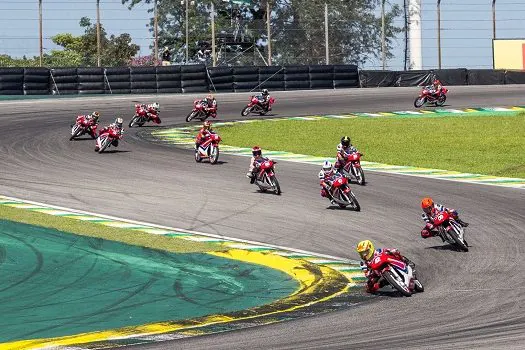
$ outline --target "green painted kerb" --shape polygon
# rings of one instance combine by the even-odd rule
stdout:
[[[298,287],[298,282],[283,272],[262,266],[198,253],[179,254],[133,246],[117,242],[66,233],[51,229],[4,220],[0,221],[0,343],[24,339],[47,338],[137,325],[168,320],[183,320],[208,315],[243,310],[272,302],[292,294]]]

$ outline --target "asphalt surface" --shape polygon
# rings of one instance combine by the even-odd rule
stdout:
[[[77,114],[99,109],[103,125],[118,114],[129,120],[133,113],[132,101],[160,101],[163,125],[181,123],[190,110],[194,95],[162,95],[157,97],[135,96],[101,98],[0,102],[0,194],[127,218],[285,246],[354,259],[358,258],[354,248],[359,239],[372,239],[378,247],[396,247],[415,262],[426,291],[410,298],[382,296],[357,307],[298,320],[225,333],[137,347],[143,349],[327,349],[372,348],[492,349],[525,348],[525,266],[522,254],[525,250],[525,191],[506,188],[368,172],[366,187],[353,186],[362,208],[361,212],[328,208],[329,202],[320,198],[317,177],[318,167],[281,161],[276,170],[283,192],[282,196],[258,193],[244,176],[248,166],[248,158],[222,155],[218,165],[196,164],[190,151],[147,143],[135,137],[136,129],[127,129],[124,142],[114,152],[96,154],[92,139],[69,141],[70,124]],[[418,88],[386,88],[295,92],[276,92],[275,116],[411,110]],[[472,247],[467,254],[444,248],[438,238],[424,240],[418,235],[422,225],[419,203],[422,196],[429,196],[459,210],[463,219],[470,223],[466,237]],[[449,108],[492,106],[525,105],[525,94],[522,86],[451,87],[448,103]],[[220,119],[240,119],[240,110],[248,101],[249,93],[237,94],[217,94]],[[334,135],[334,147],[340,135]],[[341,129],[341,134],[352,133]]]

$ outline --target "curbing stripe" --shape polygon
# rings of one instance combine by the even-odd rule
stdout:
[[[116,227],[158,235],[173,236],[182,239],[215,242],[225,242],[230,250],[210,252],[206,254],[267,266],[282,271],[298,281],[300,286],[295,292],[285,298],[266,305],[228,314],[207,316],[190,320],[175,322],[168,321],[118,329],[51,338],[24,340],[0,344],[0,349],[34,349],[46,347],[65,347],[69,349],[84,349],[96,347],[98,342],[101,347],[112,347],[127,338],[127,343],[137,343],[146,336],[150,342],[165,340],[173,331],[177,334],[207,334],[219,331],[211,326],[236,322],[242,324],[245,320],[261,318],[263,324],[278,322],[286,318],[274,317],[296,311],[346,295],[353,288],[360,287],[363,283],[362,274],[347,273],[360,267],[358,262],[331,256],[267,244],[163,226],[97,214],[15,198],[0,195],[0,205],[24,209],[60,217],[67,217],[71,219],[91,221],[97,224]]]
[[[430,169],[413,166],[393,165],[362,161],[362,167],[367,171],[421,177],[452,181],[521,189],[525,188],[525,179],[493,176],[488,175],[463,173],[441,169]],[[487,107],[479,108],[445,109],[368,113],[350,113],[338,115],[331,115],[296,117],[263,119],[266,121],[307,120],[317,120],[337,118],[360,118],[389,117],[395,118],[416,117],[440,117],[444,115],[463,115],[475,113],[482,115],[496,112],[500,115],[516,114],[518,112],[525,110],[525,106],[513,106],[511,107]],[[195,125],[190,127],[174,128],[166,130],[152,132],[151,135],[161,142],[182,146],[189,145],[185,148],[193,148],[194,143],[193,135],[200,127]],[[271,155],[273,159],[312,164],[322,164],[326,158],[314,156],[273,150],[265,153]],[[251,149],[224,145],[220,148],[223,154],[242,156],[251,156]],[[232,122],[216,122],[216,126],[227,126],[236,123],[252,123],[262,121],[255,119]],[[181,129],[185,131],[184,137],[181,133]]]

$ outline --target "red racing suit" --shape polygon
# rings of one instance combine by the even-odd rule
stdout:
[[[435,236],[438,234],[438,231],[434,224],[434,220],[433,218],[437,216],[440,212],[446,212],[450,213],[453,218],[461,224],[465,224],[460,220],[459,221],[457,210],[448,208],[440,204],[434,203],[429,215],[423,211],[422,216],[423,221],[425,221],[425,227],[422,229],[421,234],[422,238],[427,238]]]
[[[389,254],[393,255],[406,263],[411,263],[407,258],[400,254],[398,250],[394,248],[390,249],[383,249],[379,248],[374,251],[373,256],[368,260],[363,260],[360,264],[363,271],[367,280],[366,285],[366,289],[368,293],[374,293],[378,291],[382,287],[389,283],[383,279],[384,280],[379,281],[381,277],[379,271],[373,270],[370,267],[370,262],[376,257],[381,254]]]
[[[197,147],[204,141],[205,141],[208,136],[213,133],[211,130],[205,129],[204,127],[200,129],[197,135],[195,140],[196,146]]]
[[[95,120],[91,115],[80,115],[81,119],[80,122],[83,127],[86,127],[88,132],[92,138],[96,138],[98,136],[96,132],[96,126],[99,124]]]
[[[337,171],[342,173],[342,171],[347,161],[347,157],[352,154],[358,152],[358,150],[352,145],[351,144],[347,147],[345,148],[340,142],[337,147],[337,156],[336,154],[337,159],[335,163],[335,168]]]

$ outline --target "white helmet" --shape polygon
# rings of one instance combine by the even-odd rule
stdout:
[[[324,172],[328,172],[332,171],[333,167],[333,165],[329,160],[325,160],[323,164],[322,169]]]

